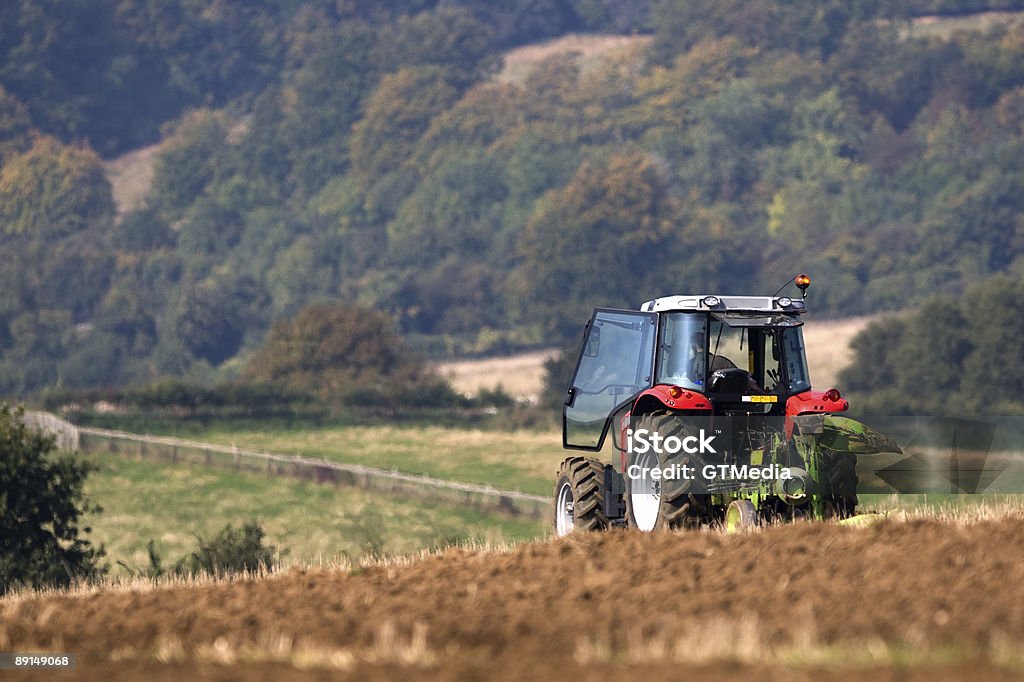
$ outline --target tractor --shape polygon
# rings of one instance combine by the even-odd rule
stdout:
[[[557,535],[621,526],[646,531],[719,525],[733,531],[783,519],[852,519],[857,510],[857,455],[901,452],[896,443],[865,425],[840,415],[850,406],[837,389],[812,391],[802,331],[809,277],[799,274],[771,296],[677,295],[647,301],[637,311],[597,308],[585,328],[581,351],[564,401],[562,427],[563,448],[600,453],[610,433],[617,466],[588,455],[567,457],[558,470],[554,494],[554,527]],[[791,282],[800,290],[800,297],[778,296]]]

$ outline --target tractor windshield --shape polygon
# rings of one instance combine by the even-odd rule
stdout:
[[[801,328],[798,321],[790,319],[784,320],[782,325],[763,326],[747,326],[752,319],[744,317],[736,319],[740,324],[732,326],[733,319],[724,316],[710,321],[708,339],[708,359],[709,375],[719,370],[740,369],[745,371],[749,376],[747,389],[741,392],[763,393],[792,395],[808,390],[810,386]],[[709,386],[710,392],[715,392],[716,387],[713,381]]]
[[[767,393],[779,395],[792,395],[809,389],[810,385],[802,336],[801,322],[792,316],[715,314],[709,316],[699,313],[680,312],[663,314],[659,339],[656,383],[671,384],[708,393]],[[723,383],[712,381],[714,374],[721,370],[743,370],[730,373],[731,379]]]

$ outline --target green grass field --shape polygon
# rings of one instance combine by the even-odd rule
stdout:
[[[386,553],[404,554],[457,541],[478,541],[498,544],[542,536],[547,524],[528,520],[515,520],[447,506],[432,506],[420,500],[404,500],[399,496],[343,487],[302,482],[284,478],[180,465],[166,465],[115,456],[92,458],[102,467],[88,476],[85,492],[105,510],[87,521],[92,528],[91,541],[105,544],[115,574],[125,572],[115,561],[138,567],[148,566],[146,543],[152,539],[166,566],[196,547],[196,535],[211,537],[228,522],[237,526],[252,518],[259,520],[267,534],[266,542],[289,550],[285,564],[328,563],[349,557],[359,559],[371,545]]]
[[[339,556],[361,557],[369,546],[382,544],[385,553],[407,553],[439,545],[453,538],[499,543],[537,537],[549,532],[545,521],[516,521],[447,505],[430,506],[427,502],[352,488],[323,485],[251,473],[137,461],[119,456],[102,456],[104,468],[89,477],[89,494],[107,509],[93,524],[95,541],[105,543],[112,558],[138,567],[146,564],[146,542],[152,538],[166,561],[173,561],[195,547],[195,534],[211,536],[227,522],[238,524],[255,517],[263,523],[270,543],[289,549],[288,563],[334,562]],[[226,422],[204,424],[186,421],[148,426],[145,431],[170,433],[196,440],[287,454],[298,454],[516,490],[550,496],[556,469],[566,455],[556,430],[499,431],[468,427],[452,428],[419,424],[323,425],[310,422]],[[912,510],[959,513],[972,508],[1021,502],[1020,497],[983,495],[863,495],[860,510],[890,514]],[[601,458],[611,462],[617,455],[608,448]]]
[[[275,453],[301,455],[369,466],[444,479],[491,486],[547,496],[551,494],[558,465],[569,454],[561,448],[561,433],[553,430],[500,431],[467,426],[451,427],[413,423],[353,425],[345,424],[323,425],[310,421],[271,421],[264,424],[250,420],[213,422],[165,421],[134,422],[109,419],[89,422],[107,428],[119,428],[133,432],[177,436],[193,440]],[[611,448],[601,456],[611,461]]]
[[[202,440],[264,451],[319,457],[447,479],[545,495],[551,494],[557,467],[565,456],[558,433],[526,431],[506,432],[434,427],[415,427],[364,426],[266,432],[256,430],[234,431],[209,431]]]

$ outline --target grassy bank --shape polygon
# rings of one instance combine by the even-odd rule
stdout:
[[[88,477],[86,491],[105,511],[90,520],[92,541],[105,544],[112,565],[119,560],[133,566],[147,565],[146,543],[152,539],[164,560],[175,560],[196,547],[196,535],[211,537],[228,522],[238,525],[251,518],[259,519],[267,533],[267,542],[289,550],[285,563],[304,564],[333,561],[346,555],[356,558],[368,553],[405,553],[458,541],[480,540],[499,543],[542,536],[545,524],[493,516],[466,509],[457,509],[356,489],[313,484],[285,478],[269,478],[261,475],[136,461],[116,456],[105,456],[98,460],[100,468]]]

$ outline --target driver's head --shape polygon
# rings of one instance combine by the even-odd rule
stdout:
[[[691,340],[691,347],[695,350],[699,351],[703,351],[705,344],[705,335],[702,330],[698,330],[692,335]]]

